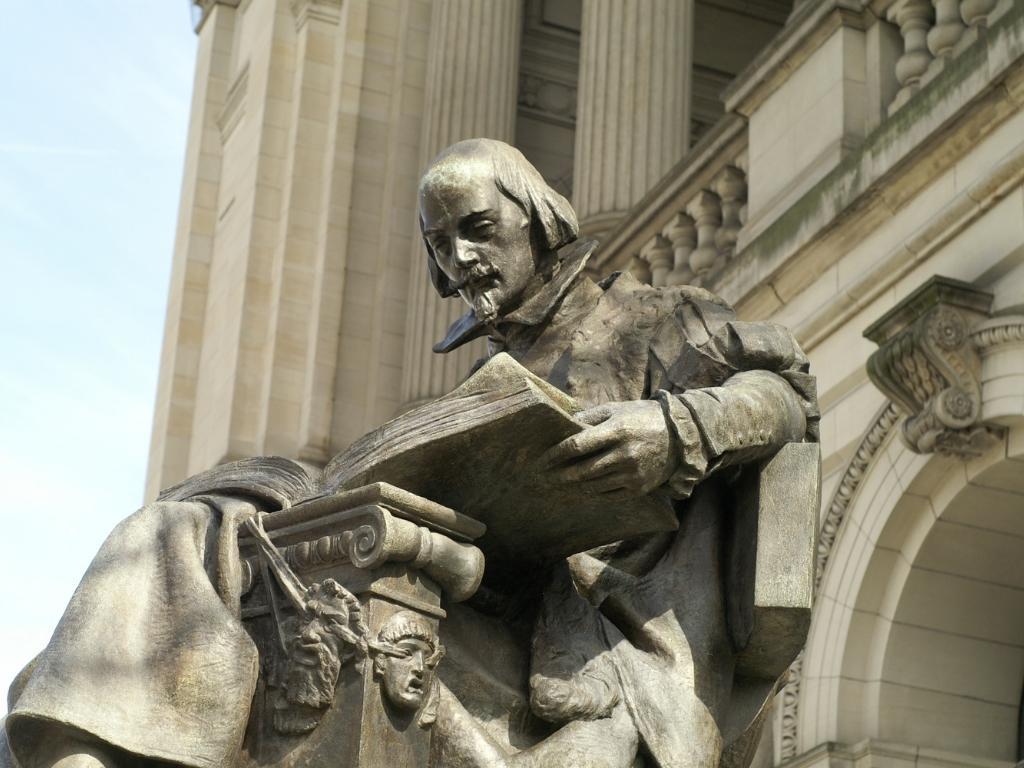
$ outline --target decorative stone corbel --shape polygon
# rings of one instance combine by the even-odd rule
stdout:
[[[919,453],[937,452],[965,457],[978,455],[988,448],[997,428],[982,422],[982,390],[980,358],[971,337],[971,329],[988,318],[993,296],[961,281],[934,276],[866,330],[864,336],[880,346],[869,359],[866,367],[872,382],[907,414],[902,426],[902,435],[910,449]]]

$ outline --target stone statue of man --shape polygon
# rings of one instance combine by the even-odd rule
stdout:
[[[806,359],[788,332],[775,324],[741,322],[721,299],[696,287],[653,288],[619,272],[596,283],[586,268],[597,243],[579,241],[575,213],[516,149],[501,142],[480,139],[458,142],[433,160],[419,187],[419,214],[431,279],[442,297],[459,295],[471,308],[434,348],[443,354],[475,338],[488,337],[489,354],[503,352],[580,403],[585,429],[547,451],[545,472],[617,498],[624,516],[640,494],[659,493],[672,498],[679,529],[625,540],[574,555],[543,570],[525,569],[468,603],[448,604],[439,631],[449,651],[431,680],[440,647],[418,623],[400,618],[380,636],[374,664],[389,705],[431,728],[431,766],[443,767],[745,768],[752,754],[764,709],[788,660],[755,670],[743,657],[751,596],[741,579],[734,531],[750,473],[787,443],[816,441],[818,413]],[[6,727],[0,737],[0,768],[90,768],[153,764],[217,768],[238,765],[260,667],[260,654],[242,622],[238,528],[261,511],[251,494],[228,491],[170,495],[130,516],[111,533],[84,577],[46,649],[12,686]],[[293,658],[316,674],[290,676],[286,703],[306,708],[287,728],[299,734],[315,727],[344,661],[345,644],[331,639],[355,608],[328,602],[305,617],[309,653]]]
[[[751,757],[764,704],[777,681],[749,682],[734,673],[740,640],[729,619],[744,596],[731,593],[728,543],[734,482],[744,469],[788,443],[817,439],[815,388],[804,356],[788,332],[775,324],[739,322],[722,299],[695,287],[653,288],[622,272],[595,283],[585,270],[596,243],[579,241],[575,212],[515,148],[495,140],[462,140],[441,153],[424,173],[419,192],[420,221],[431,279],[441,296],[459,295],[471,308],[434,348],[444,353],[486,335],[490,354],[504,352],[587,407],[577,418],[592,426],[554,447],[547,456],[550,473],[624,498],[660,489],[676,500],[679,531],[624,541],[574,556],[551,570],[537,611],[531,614],[530,579],[524,573],[520,609],[507,608],[505,623],[532,625],[531,658],[498,669],[473,647],[478,637],[493,635],[493,619],[460,616],[446,642],[463,669],[477,663],[491,673],[451,676],[434,731],[438,766],[632,766],[638,760],[662,768],[745,764]],[[492,728],[495,704],[528,678],[523,704],[509,703],[506,730]]]

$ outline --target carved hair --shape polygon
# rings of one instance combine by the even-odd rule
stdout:
[[[422,177],[419,188],[420,194],[433,183],[437,177],[449,170],[449,164],[484,158],[491,160],[494,180],[499,191],[518,206],[529,217],[531,224],[531,240],[535,247],[553,252],[577,239],[579,232],[576,214],[569,202],[549,185],[533,165],[514,147],[498,140],[479,138],[460,141],[443,150],[432,162]],[[448,278],[439,267],[430,243],[424,238],[428,256],[428,268],[431,280],[441,297],[450,297],[457,293]],[[421,217],[420,224],[422,234],[423,222]]]
[[[431,654],[427,661],[427,665],[432,668],[440,661],[444,654],[444,646],[439,643],[437,635],[429,623],[416,613],[409,611],[400,611],[388,619],[380,629],[376,642],[372,647],[379,654],[392,655],[396,652],[398,644],[403,640],[413,639],[421,641],[430,646]]]

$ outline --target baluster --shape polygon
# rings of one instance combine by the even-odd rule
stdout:
[[[982,27],[987,26],[989,22],[989,16],[998,4],[998,0],[964,0],[960,3],[962,19],[970,28]]]
[[[929,49],[937,59],[944,59],[951,56],[954,47],[961,38],[966,28],[961,19],[960,10],[960,0],[932,0],[935,11],[935,26],[927,33],[927,41]]]
[[[888,18],[898,25],[904,44],[904,52],[895,65],[895,73],[901,88],[889,109],[890,114],[904,104],[917,90],[922,76],[928,68],[932,58],[927,46],[927,34],[933,20],[933,9],[929,0],[904,0],[889,8]]]
[[[720,173],[715,182],[715,191],[721,199],[722,223],[716,235],[716,243],[718,250],[729,258],[733,257],[739,232],[742,226],[740,212],[745,202],[747,190],[745,176],[739,169],[733,166],[726,166]]]
[[[721,222],[721,201],[717,195],[707,190],[702,190],[691,203],[687,210],[694,220],[697,231],[697,247],[690,255],[690,267],[697,277],[702,281],[718,260],[719,253],[715,241],[717,232]]]
[[[689,262],[690,256],[696,246],[696,231],[693,219],[685,213],[677,213],[663,232],[671,243],[673,252],[673,268],[667,278],[667,285],[684,285],[690,283],[693,279],[694,275]]]
[[[744,149],[737,157],[733,165],[742,172],[744,179],[744,184],[748,184],[749,164],[749,157],[748,150]],[[741,228],[747,224],[748,208],[746,192],[743,197],[743,201],[738,214]]]
[[[640,257],[650,266],[651,278],[651,284],[656,287],[664,287],[667,283],[667,278],[672,267],[672,246],[668,239],[661,234],[657,234],[642,248]]]
[[[651,282],[651,273],[646,261],[638,254],[631,259],[626,269],[630,274],[640,282],[650,284]]]

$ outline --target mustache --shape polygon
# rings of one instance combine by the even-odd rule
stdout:
[[[499,275],[498,269],[488,265],[477,264],[470,267],[465,273],[464,277],[460,280],[452,283],[452,287],[456,290],[460,290],[470,285]]]

